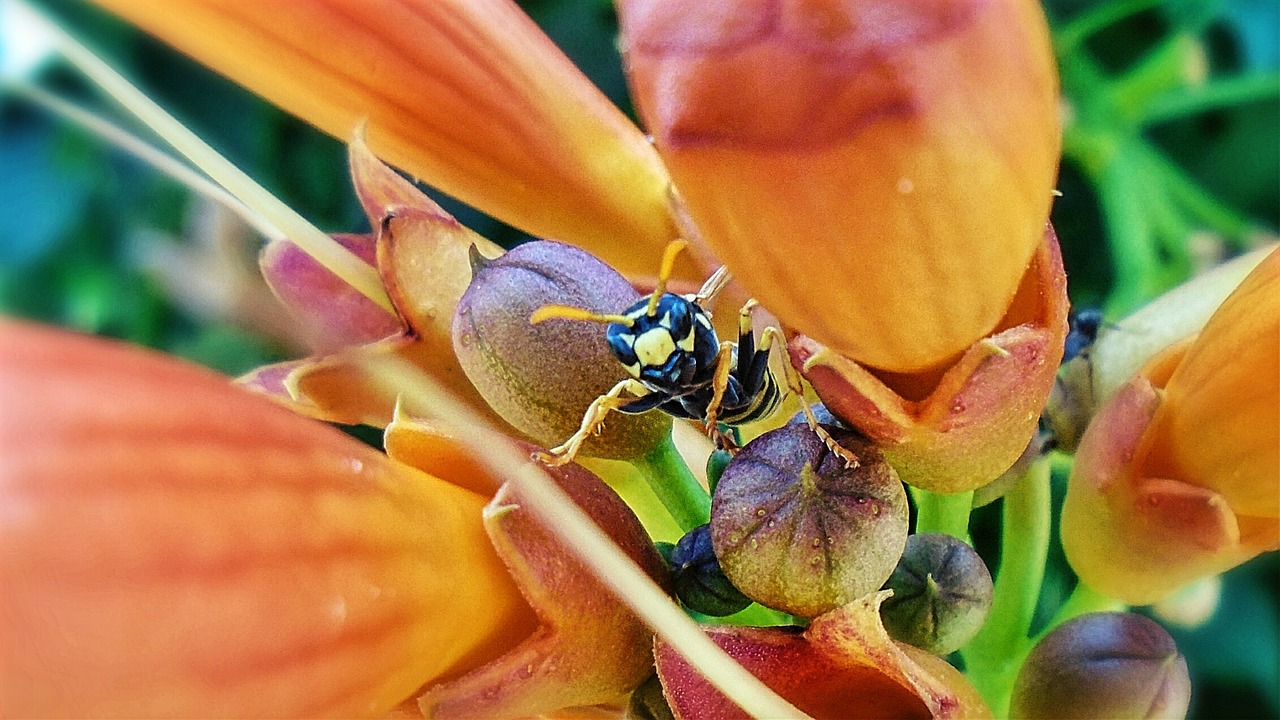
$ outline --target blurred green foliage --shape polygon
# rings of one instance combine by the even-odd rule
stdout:
[[[1103,307],[1115,318],[1183,279],[1204,263],[1240,251],[1280,225],[1280,3],[1264,0],[1047,0],[1064,79],[1065,154],[1053,220],[1060,234],[1074,302]],[[199,242],[190,219],[198,204],[186,189],[134,159],[16,97],[0,96],[0,312],[156,347],[233,374],[289,355],[288,346],[243,327],[237,317],[191,312],[145,269],[140,236],[179,247]],[[170,111],[290,205],[324,229],[362,232],[366,226],[347,179],[344,146],[118,22],[72,1],[44,3]],[[1279,565],[1275,553],[1228,575],[1221,609],[1207,626],[1174,633],[1194,673],[1193,717],[1280,717]],[[521,4],[617,104],[629,108],[615,40],[616,20],[608,0],[527,0]],[[55,65],[42,74],[40,84],[133,128],[75,75]],[[525,239],[520,232],[445,198],[439,198],[463,223],[507,246]],[[1046,614],[1064,598],[1075,580],[1055,547],[1042,601]],[[989,506],[974,515],[975,538],[988,559],[995,560],[999,517]]]

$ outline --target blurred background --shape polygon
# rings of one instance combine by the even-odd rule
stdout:
[[[1053,211],[1076,307],[1100,307],[1112,321],[1208,265],[1275,237],[1280,220],[1280,4],[1272,0],[1051,0],[1047,2],[1062,72],[1066,126],[1059,198]],[[32,70],[9,35],[0,34],[0,78],[6,82],[0,105],[0,313],[81,330],[163,350],[233,375],[301,352],[289,326],[254,273],[259,239],[236,218],[109,140],[51,109],[35,84],[159,145],[76,76],[55,62]],[[43,2],[82,38],[187,125],[305,217],[326,231],[361,232],[368,230],[347,177],[344,146],[111,18],[75,2]],[[1193,718],[1280,717],[1280,562],[1274,552],[1226,575],[1217,613],[1195,630],[1169,625],[1193,672]],[[616,104],[630,111],[614,37],[618,28],[611,4],[603,0],[529,0],[520,3]],[[505,246],[528,239],[520,232],[436,194],[463,223]],[[1070,592],[1074,579],[1056,546],[1041,605],[1044,617]],[[994,565],[998,551],[998,511],[986,507],[975,515],[975,542]]]

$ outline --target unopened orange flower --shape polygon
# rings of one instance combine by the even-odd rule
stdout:
[[[976,341],[992,332],[1003,317],[1043,236],[1059,154],[1057,81],[1047,28],[1039,4],[1030,0],[929,2],[761,0],[725,3],[622,0],[619,4],[624,56],[636,102],[697,232],[753,295],[788,325],[854,361],[892,372],[918,372],[950,363]]]
[[[1194,341],[1180,344],[1155,357],[1101,408],[1081,440],[1063,511],[1063,542],[1069,560],[1084,582],[1102,592],[1138,605],[1153,602],[1199,578],[1224,571],[1264,551],[1280,548],[1280,379],[1280,251],[1274,251],[1258,265],[1217,310]]]

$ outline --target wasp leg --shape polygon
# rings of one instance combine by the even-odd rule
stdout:
[[[790,358],[784,358],[784,372],[789,390],[798,397],[808,425],[817,434],[829,451],[841,458],[849,468],[857,468],[860,464],[856,455],[839,445],[827,430],[820,425],[804,396],[803,379],[796,368],[790,364]],[[763,331],[759,347],[761,352],[768,352],[776,341],[780,341],[784,353],[786,338],[782,331],[775,327],[768,327]]]
[[[538,453],[538,460],[549,466],[559,466],[572,462],[584,442],[602,428],[605,416],[612,410],[616,410],[633,401],[620,396],[626,391],[636,396],[642,396],[648,393],[648,389],[636,380],[629,378],[619,382],[605,394],[597,398],[588,406],[578,431],[560,445],[543,453]]]
[[[712,384],[713,394],[707,409],[704,420],[708,437],[715,439],[718,435],[717,418],[721,403],[723,402],[733,368],[732,363],[735,346],[732,342],[724,341],[720,343],[716,358],[716,369]]]

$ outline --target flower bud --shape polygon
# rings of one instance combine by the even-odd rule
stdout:
[[[947,3],[882,0],[710,3],[697,0],[625,0],[618,3],[624,50],[635,104],[701,237],[753,295],[787,325],[856,362],[896,372],[914,372],[944,365],[996,327],[1019,286],[1048,215],[1060,144],[1057,80],[1045,18],[1038,4],[1019,0]]]
[[[992,601],[993,583],[989,572],[982,560],[968,544],[946,534],[928,533],[913,535],[908,538],[903,556],[884,587],[894,592],[880,607],[886,628],[893,638],[939,655],[946,655],[960,648],[974,636],[984,623]]]
[[[1275,370],[1280,344],[1280,251],[1272,251],[1216,310],[1194,341],[1173,346],[1152,359],[1096,412],[1080,442],[1062,510],[1061,532],[1066,558],[1087,586],[1134,605],[1159,601],[1190,582],[1227,570],[1258,554],[1280,547],[1280,410],[1280,375]]]
[[[609,350],[602,325],[560,318],[533,325],[529,319],[537,309],[550,304],[568,305],[600,313],[618,313],[641,297],[621,275],[588,253],[571,246],[547,241],[524,244],[495,260],[477,259],[473,279],[458,305],[453,324],[454,349],[465,372],[482,396],[505,420],[539,444],[549,447],[564,441],[577,431],[588,404],[626,377],[626,370]],[[623,459],[647,455],[669,434],[671,419],[659,412],[636,416],[614,414],[601,434],[583,444],[584,455]]]
[[[907,537],[908,511],[904,487],[875,447],[852,435],[841,434],[839,443],[859,459],[858,467],[849,467],[806,425],[788,425],[756,438],[739,452],[722,476],[711,508],[711,537],[725,575],[746,595],[764,605],[804,617],[814,617],[876,590],[888,578],[901,555]]]
[[[709,488],[713,494],[718,485],[719,481],[733,456],[731,452],[722,448],[718,448],[709,455],[706,462],[706,472]]]
[[[1011,716],[1017,718],[1178,718],[1185,717],[1190,697],[1190,681],[1186,662],[1165,630],[1152,620],[1130,613],[1096,613],[1075,618],[1052,631],[1039,642],[1027,658],[1016,680],[1012,697]]]
[[[670,557],[670,562],[676,596],[690,609],[714,617],[727,616],[745,609],[752,601],[733,585],[725,575],[714,553],[709,526],[705,524],[695,528],[684,535],[674,547]]]

